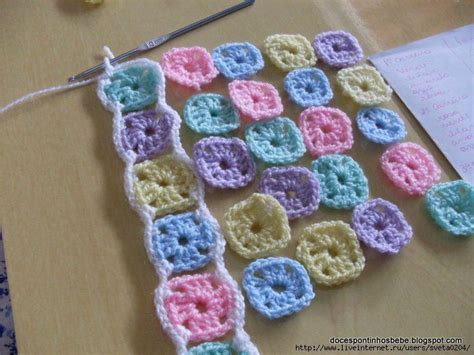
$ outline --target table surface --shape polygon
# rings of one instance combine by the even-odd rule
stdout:
[[[93,86],[84,88],[49,96],[15,109],[0,117],[0,221],[3,226],[7,261],[19,350],[23,354],[171,354],[174,348],[160,327],[153,305],[153,292],[158,280],[143,247],[143,226],[128,204],[122,185],[123,166],[112,145],[112,116],[99,103]],[[303,312],[283,320],[268,321],[247,307],[247,329],[263,354],[296,354],[295,344],[326,344],[331,336],[461,336],[466,343],[472,343],[473,335],[473,240],[449,237],[434,225],[423,210],[423,199],[405,198],[383,181],[376,162],[384,148],[367,143],[356,130],[354,148],[349,152],[362,166],[369,177],[371,197],[380,196],[399,204],[414,229],[414,239],[399,255],[390,257],[378,255],[366,249],[367,266],[356,282],[330,289],[318,288],[316,301]],[[169,31],[214,12],[236,1],[222,0],[107,0],[97,8],[85,7],[80,0],[33,1],[27,0],[3,1],[0,16],[1,106],[30,91],[64,82],[65,78],[91,66],[101,59],[103,45],[108,45],[117,54],[133,47],[144,40]],[[233,41],[249,41],[261,47],[266,36],[276,33],[300,33],[310,38],[324,30],[345,29],[356,35],[368,55],[467,24],[473,21],[474,1],[412,0],[358,1],[300,0],[257,0],[254,6],[187,35],[149,53],[148,58],[158,60],[163,52],[173,46],[202,45],[210,50],[221,43]],[[430,150],[443,170],[442,181],[457,179],[456,173],[395,94],[388,106],[401,114],[407,124],[408,140],[419,143]],[[294,257],[296,240],[304,225],[330,219],[350,220],[350,212],[337,212],[323,207],[312,216],[292,223],[292,242],[283,254]],[[220,221],[225,209],[254,192],[253,186],[233,192],[209,192],[206,200]],[[248,262],[227,249],[225,258],[232,275],[239,281]],[[169,103],[180,113],[189,93],[169,84],[167,95]],[[256,79],[272,82],[282,93],[282,74],[267,61],[267,66]],[[342,108],[353,118],[357,108],[345,99],[336,87],[334,106]],[[301,110],[289,103],[285,96],[285,116],[296,118]],[[188,150],[198,138],[183,127],[183,139]],[[226,93],[226,82],[220,77],[209,90]],[[308,166],[310,159],[305,157],[301,163]],[[329,77],[334,87],[334,71]]]

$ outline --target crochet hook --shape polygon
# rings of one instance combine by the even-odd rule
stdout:
[[[150,40],[143,43],[137,47],[109,60],[111,64],[119,62],[130,57],[157,47],[165,43],[186,33],[194,30],[223,17],[238,11],[253,4],[256,0],[244,0],[244,1],[217,13],[195,22],[169,33]],[[101,63],[74,76],[69,77],[67,81],[72,82],[87,78],[105,69],[105,64]]]

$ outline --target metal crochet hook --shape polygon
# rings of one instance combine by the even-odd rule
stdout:
[[[228,8],[222,11],[195,22],[172,32],[150,40],[143,43],[139,46],[120,55],[110,60],[111,65],[112,64],[119,62],[127,58],[152,49],[157,47],[165,43],[186,33],[194,30],[223,17],[238,11],[253,4],[256,0],[244,0],[244,1]],[[74,76],[69,77],[67,81],[72,82],[87,78],[105,69],[105,64],[101,63]]]

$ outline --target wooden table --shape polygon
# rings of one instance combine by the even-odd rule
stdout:
[[[0,117],[0,221],[3,227],[18,344],[21,354],[171,354],[174,348],[155,318],[152,296],[158,281],[144,251],[142,224],[125,199],[122,184],[123,166],[112,145],[111,114],[103,109],[96,96],[94,87],[90,86],[29,103]],[[400,206],[416,231],[413,240],[399,255],[391,257],[378,255],[366,249],[367,267],[356,282],[332,289],[318,288],[316,301],[305,311],[283,320],[269,321],[247,308],[247,328],[263,354],[296,354],[295,344],[322,344],[332,336],[459,336],[467,343],[473,343],[473,241],[450,237],[440,231],[426,215],[422,199],[404,198],[382,180],[377,161],[384,148],[369,144],[355,131],[356,144],[350,153],[363,167],[369,177],[371,196],[387,198]],[[91,66],[101,59],[102,45],[108,45],[116,54],[129,49],[144,40],[177,28],[236,2],[217,0],[107,0],[97,8],[84,6],[80,0],[11,0],[2,2],[0,13],[1,105],[33,90],[64,82],[67,77]],[[473,19],[474,1],[424,0],[346,1],[312,0],[257,0],[253,7],[176,40],[147,55],[157,61],[163,52],[173,46],[203,45],[210,50],[221,43],[232,41],[250,41],[261,47],[265,36],[276,33],[300,33],[312,39],[317,32],[333,29],[346,29],[358,37],[367,55],[470,23]],[[443,171],[442,181],[457,179],[457,175],[413,117],[395,95],[388,106],[404,116],[409,133],[407,140],[420,143],[432,152]],[[294,256],[296,239],[303,227],[311,223],[329,219],[350,220],[350,213],[322,208],[311,217],[292,223],[293,240],[284,254]],[[255,186],[233,192],[210,192],[206,198],[218,219],[228,207],[252,193]],[[267,65],[257,79],[272,82],[283,93],[282,74],[267,61]],[[227,264],[235,278],[240,280],[247,262],[227,250]],[[168,102],[180,112],[187,97],[175,86],[169,86]],[[337,88],[334,103],[353,117],[357,108],[344,99]],[[300,111],[283,96],[286,116],[296,118]],[[198,138],[183,127],[183,139],[188,150]],[[226,93],[226,82],[219,78],[211,91]]]

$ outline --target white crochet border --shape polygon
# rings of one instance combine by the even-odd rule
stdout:
[[[133,60],[120,65],[110,66],[109,59],[105,58],[106,72],[98,79],[97,95],[105,107],[113,113],[113,139],[116,150],[125,163],[124,182],[125,191],[130,204],[139,215],[145,226],[145,244],[150,261],[154,264],[156,271],[160,278],[159,284],[156,290],[154,299],[157,315],[161,322],[163,328],[171,338],[176,347],[177,354],[183,355],[188,352],[187,348],[190,331],[173,326],[167,316],[164,306],[164,299],[170,293],[167,281],[171,275],[172,271],[168,263],[163,261],[158,261],[153,257],[152,244],[153,221],[155,217],[154,208],[147,205],[141,206],[137,201],[133,192],[133,185],[137,179],[134,173],[135,152],[123,149],[121,135],[123,125],[122,105],[108,100],[104,92],[105,86],[110,83],[110,77],[115,71],[138,65],[144,65],[154,67],[158,73],[159,81],[157,88],[158,99],[155,108],[156,112],[169,114],[173,119],[172,134],[172,157],[185,163],[193,172],[198,186],[191,193],[198,203],[197,213],[207,220],[214,228],[217,235],[215,248],[210,251],[210,255],[215,267],[215,275],[230,286],[233,292],[236,304],[234,310],[234,336],[232,342],[233,348],[238,351],[245,351],[250,355],[256,355],[260,353],[244,329],[245,319],[245,305],[243,296],[237,283],[229,273],[225,266],[223,254],[225,250],[225,240],[217,220],[213,217],[204,201],[205,189],[204,183],[197,172],[193,161],[184,150],[181,143],[179,133],[181,122],[179,114],[166,103],[165,88],[165,79],[159,63],[146,59]]]

